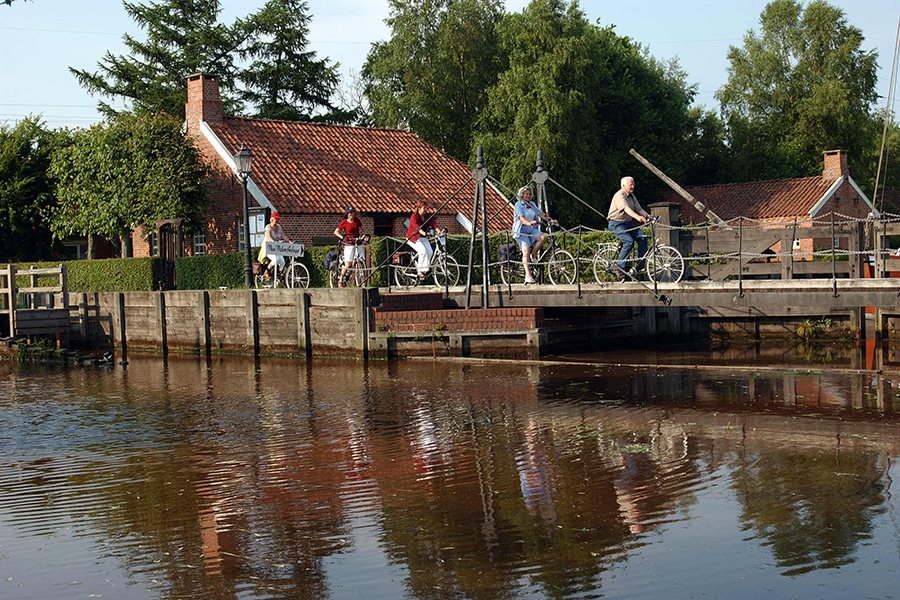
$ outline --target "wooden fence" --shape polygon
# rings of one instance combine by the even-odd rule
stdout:
[[[62,264],[54,268],[34,268],[18,271],[14,265],[10,264],[0,274],[0,319],[4,324],[3,333],[11,337],[30,337],[40,335],[51,335],[56,337],[58,344],[67,344],[70,327],[70,311],[68,303],[66,266]],[[54,285],[40,286],[40,279],[54,278]],[[26,278],[27,284],[21,287],[17,286],[17,278]]]

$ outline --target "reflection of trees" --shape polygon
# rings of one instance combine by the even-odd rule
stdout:
[[[859,543],[871,535],[873,511],[883,504],[885,488],[877,455],[860,453],[842,453],[836,456],[824,454],[803,454],[787,450],[767,452],[735,462],[733,474],[733,485],[742,508],[742,520],[746,529],[752,529],[766,541],[784,574],[793,575],[823,568],[834,568],[853,562],[853,553]]]

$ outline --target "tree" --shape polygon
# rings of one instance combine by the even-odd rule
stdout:
[[[254,60],[249,66],[239,72],[238,77],[245,87],[241,94],[242,99],[256,107],[256,117],[295,120],[310,120],[315,109],[323,107],[333,110],[330,100],[340,80],[335,66],[329,65],[327,59],[317,60],[315,52],[307,50],[310,18],[305,0],[269,0],[261,10],[250,19],[247,26],[254,34],[240,54]]]
[[[248,33],[241,23],[229,26],[218,23],[218,15],[221,9],[219,0],[163,0],[147,4],[123,1],[126,12],[139,26],[147,30],[147,41],[139,41],[126,33],[123,38],[130,54],[117,57],[107,52],[98,66],[100,71],[94,73],[69,67],[80,84],[91,93],[111,98],[120,97],[130,100],[134,112],[163,112],[177,118],[183,118],[186,99],[186,76],[196,72],[210,72],[219,74],[226,111],[234,111],[240,107],[236,99],[234,54]],[[97,107],[110,117],[118,112],[111,106],[101,100]]]
[[[97,235],[113,240],[123,238],[123,255],[130,255],[130,232],[140,225],[145,231],[153,229],[156,219],[185,218],[187,230],[195,228],[204,221],[207,200],[204,182],[208,171],[193,143],[182,133],[181,122],[165,115],[141,115],[121,114],[109,122],[73,132],[71,143],[53,153],[50,175],[57,181],[58,206],[53,210],[51,228],[55,236],[60,239],[72,235]]]
[[[848,151],[852,170],[861,166],[866,147],[870,142],[869,125],[871,108],[876,100],[876,52],[862,50],[863,36],[859,29],[848,24],[843,11],[822,0],[814,0],[805,7],[797,0],[775,0],[767,5],[760,17],[761,32],[748,31],[742,48],[729,47],[729,80],[717,93],[728,129],[728,138],[734,158],[732,178],[738,180],[762,179],[814,174],[821,171],[822,151],[838,148]]]
[[[51,181],[47,176],[51,153],[57,138],[63,135],[47,131],[38,118],[25,118],[14,127],[0,126],[0,232],[0,261],[35,260],[48,257],[52,254],[51,235],[47,220],[47,214],[55,202]]]
[[[528,181],[535,167],[536,150],[543,150],[545,163],[555,179],[591,203],[604,215],[621,176],[643,169],[627,153],[633,146],[677,180],[683,171],[680,145],[693,128],[687,111],[694,91],[684,83],[684,75],[676,63],[662,64],[647,56],[639,45],[615,34],[614,28],[590,24],[575,2],[568,4],[562,0],[534,0],[520,13],[507,15],[499,25],[501,50],[507,67],[488,93],[488,105],[479,122],[477,141],[484,145],[490,170],[513,189]],[[569,225],[582,222],[606,223],[564,194],[554,200],[554,214]],[[656,178],[648,178],[649,187],[657,187]]]
[[[500,0],[391,0],[391,16],[387,21],[391,28],[391,40],[373,45],[363,69],[371,120],[376,127],[409,128],[423,139],[462,161],[469,157],[475,123],[487,101],[486,89],[496,81],[498,71],[496,26],[502,14]]]

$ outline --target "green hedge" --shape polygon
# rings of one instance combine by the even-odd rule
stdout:
[[[69,292],[151,291],[157,289],[160,278],[160,261],[158,257],[143,258],[82,260],[56,262],[15,263],[17,271],[27,271],[32,265],[41,268],[52,268],[62,264],[66,266]],[[40,277],[37,284],[41,287],[53,287],[57,281],[55,277]],[[17,286],[28,287],[28,276],[20,274],[17,278]]]
[[[182,290],[192,290],[215,289],[222,287],[233,288],[246,288],[244,277],[244,254],[240,252],[235,253],[194,256],[177,258],[175,262],[177,289]]]

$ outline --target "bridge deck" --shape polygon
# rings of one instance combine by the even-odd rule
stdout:
[[[900,279],[871,279],[793,280],[761,280],[714,282],[703,281],[657,284],[656,292],[671,300],[671,306],[733,308],[783,309],[790,313],[792,309],[811,308],[829,310],[853,309],[866,306],[879,307],[890,313],[896,310],[900,313]],[[583,284],[580,289],[575,285],[512,285],[511,290],[506,286],[491,286],[490,303],[492,307],[575,307],[658,306],[662,303],[653,293],[653,282]],[[450,298],[460,306],[465,306],[465,286],[450,287]],[[480,306],[480,286],[472,286],[471,306]],[[418,292],[440,288],[413,288]],[[390,292],[406,291],[391,287]]]

